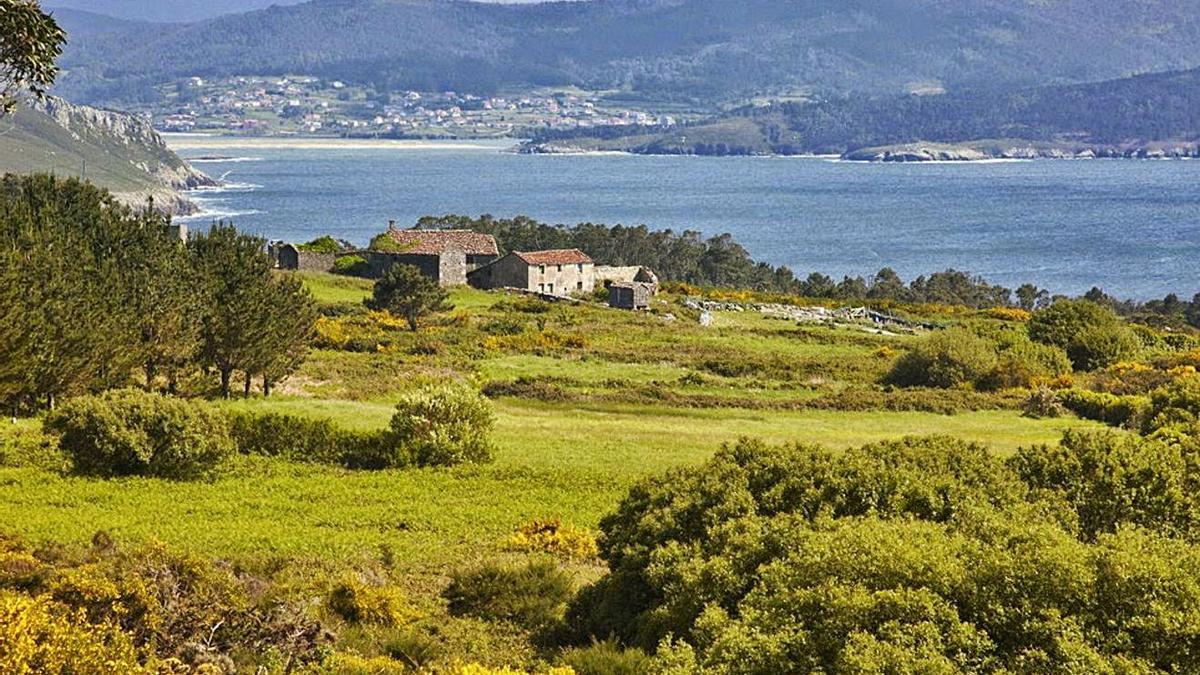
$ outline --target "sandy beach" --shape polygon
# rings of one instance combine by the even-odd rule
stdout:
[[[267,149],[301,148],[306,149],[375,150],[419,151],[438,150],[477,150],[483,152],[493,152],[514,146],[517,142],[509,139],[462,141],[446,140],[410,140],[291,137],[245,137],[182,133],[163,133],[162,136],[171,150]]]

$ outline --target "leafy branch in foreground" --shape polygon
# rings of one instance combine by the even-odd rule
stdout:
[[[27,91],[40,98],[54,81],[58,71],[56,63],[66,39],[65,33],[53,18],[43,12],[36,0],[0,0],[0,115],[11,112],[22,92]]]

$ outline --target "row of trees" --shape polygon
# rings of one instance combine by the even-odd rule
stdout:
[[[243,374],[247,391],[252,376],[261,377],[266,394],[273,383],[294,370],[303,359],[316,317],[315,302],[296,280],[273,276],[263,241],[220,224],[184,244],[172,230],[168,219],[151,208],[136,212],[115,202],[107,192],[82,182],[43,176],[6,176],[0,183],[0,330],[0,400],[13,409],[51,408],[63,396],[126,386],[138,378],[146,388],[177,389],[185,377],[198,373],[218,375],[221,393],[228,397],[235,373]]]

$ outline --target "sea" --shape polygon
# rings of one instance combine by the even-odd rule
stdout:
[[[653,229],[696,230],[707,236],[729,233],[758,260],[790,267],[797,275],[868,276],[889,266],[906,280],[952,267],[1013,288],[1028,281],[1055,293],[1080,294],[1096,286],[1118,297],[1146,300],[1174,292],[1187,298],[1200,291],[1200,162],[1183,160],[1054,160],[896,164],[853,163],[826,157],[706,157],[611,154],[531,155],[515,154],[513,141],[407,142],[228,138],[172,134],[167,142],[198,168],[226,182],[224,187],[189,194],[204,212],[185,219],[193,230],[222,220],[269,239],[302,242],[326,234],[363,245],[392,220],[409,227],[424,215],[456,214],[504,217],[524,215],[549,223],[643,224]]]

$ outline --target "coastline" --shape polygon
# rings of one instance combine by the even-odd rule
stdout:
[[[187,133],[161,133],[163,138],[172,150],[265,149],[364,150],[401,150],[405,151],[458,150],[489,152],[503,150],[520,143],[519,139],[488,140],[436,141],[389,139],[350,139],[312,136],[308,137],[246,137]]]

